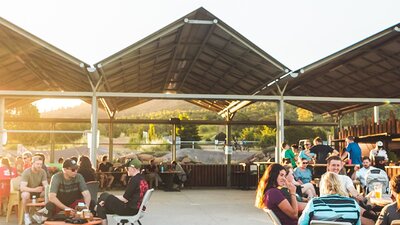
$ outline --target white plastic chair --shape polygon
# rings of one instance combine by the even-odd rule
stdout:
[[[274,224],[275,225],[282,225],[279,219],[272,210],[265,208],[264,210],[268,215]]]
[[[151,189],[147,190],[144,196],[138,212],[136,215],[130,216],[122,216],[114,214],[107,214],[107,224],[110,225],[116,225],[130,224],[134,225],[137,221],[139,225],[142,225],[140,221],[140,220],[145,214],[145,212],[147,205],[154,190],[155,189]]]
[[[353,225],[349,222],[343,222],[327,221],[317,220],[313,220],[309,223],[312,225]]]

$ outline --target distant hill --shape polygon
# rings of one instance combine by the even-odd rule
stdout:
[[[143,114],[162,111],[166,110],[171,111],[178,110],[182,110],[186,111],[191,110],[202,110],[202,108],[188,102],[180,100],[153,100],[139,105],[117,113],[117,118]],[[63,108],[47,112],[41,113],[41,118],[90,118],[91,110],[91,105],[85,102],[75,107]],[[108,118],[104,110],[99,108],[98,118],[104,119]]]

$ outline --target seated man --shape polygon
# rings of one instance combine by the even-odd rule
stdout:
[[[358,165],[357,164],[354,168],[354,172],[351,177],[353,181],[355,180],[359,180],[364,190],[366,186],[366,175],[368,171],[372,169],[376,169],[375,167],[371,166],[371,162],[369,157],[368,156],[364,156],[362,160],[362,164],[363,166],[360,170],[360,166]]]
[[[340,175],[339,172],[342,168],[343,167],[343,163],[341,157],[335,155],[333,156],[328,157],[327,162],[327,172],[331,172],[337,174],[338,174],[339,177],[342,190],[349,194],[350,196],[351,197],[358,201],[359,204],[364,202],[364,198],[355,188],[351,179],[351,178],[346,175]],[[368,225],[370,224],[372,225],[377,218],[377,215],[374,214],[368,210],[361,208],[361,218],[362,224]],[[326,193],[327,191],[323,189],[327,186],[323,183],[327,180],[324,179],[325,174],[321,176],[320,189],[320,193]]]
[[[100,188],[102,189],[107,188],[105,189],[110,190],[111,188],[111,186],[114,180],[114,176],[109,172],[112,172],[113,168],[113,164],[111,164],[108,160],[108,156],[104,155],[102,158],[102,162],[99,164],[98,168],[98,172],[100,172]]]
[[[31,222],[29,214],[26,205],[30,200],[33,196],[40,197],[44,197],[45,191],[46,186],[48,185],[46,172],[42,168],[43,162],[40,156],[33,156],[32,161],[31,168],[26,169],[22,174],[20,186],[21,196],[22,202],[22,206],[24,209],[25,213],[24,217],[25,225],[29,225]]]
[[[49,197],[49,201],[46,205],[45,215],[41,216],[36,214],[32,217],[37,223],[41,223],[47,219],[47,217],[52,218],[58,211],[68,209],[75,209],[79,202],[84,202],[87,207],[88,205],[90,209],[94,207],[90,205],[91,200],[91,196],[89,192],[83,177],[81,174],[77,173],[78,166],[76,161],[71,159],[66,159],[63,163],[63,170],[52,177],[50,185]]]
[[[147,172],[149,173],[146,176],[146,180],[148,181],[149,187],[149,188],[153,188],[153,183],[155,184],[155,188],[158,188],[159,183],[162,183],[162,180],[159,174],[158,175],[158,171],[159,173],[157,165],[154,159],[150,160],[150,165]]]
[[[127,172],[129,177],[131,177],[126,188],[125,193],[121,196],[117,196],[104,192],[99,198],[99,202],[96,206],[97,216],[103,219],[103,224],[106,224],[106,214],[114,214],[126,216],[127,215],[133,215],[137,214],[144,196],[148,189],[148,185],[140,171],[142,163],[137,159],[133,159],[127,163]]]
[[[171,164],[172,170],[180,172],[181,173],[176,174],[173,180],[175,184],[179,185],[177,186],[179,187],[183,186],[183,183],[187,180],[187,176],[186,173],[180,164],[175,161],[172,161]]]

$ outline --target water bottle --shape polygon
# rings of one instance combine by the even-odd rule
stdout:
[[[32,197],[32,203],[35,204],[37,203],[36,198],[36,196],[34,194]]]
[[[164,166],[162,164],[160,170],[162,174],[164,171]]]

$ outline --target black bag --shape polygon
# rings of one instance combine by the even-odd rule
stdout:
[[[88,220],[86,219],[70,218],[65,220],[66,223],[77,224],[83,224],[88,222]]]

